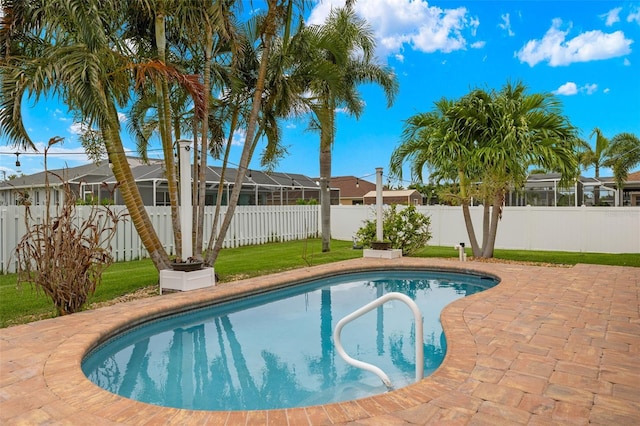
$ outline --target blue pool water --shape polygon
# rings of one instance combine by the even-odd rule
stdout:
[[[346,274],[177,315],[147,323],[113,338],[89,354],[83,362],[82,369],[89,379],[100,387],[122,396],[160,406],[205,410],[249,410],[297,407],[349,400],[386,392],[386,388],[376,375],[346,364],[334,349],[332,335],[336,323],[348,314],[388,292],[400,292],[408,295],[418,304],[424,318],[424,376],[431,374],[440,364],[446,352],[446,343],[439,319],[441,310],[452,301],[494,286],[497,282],[489,277],[424,271],[394,271]],[[347,324],[342,331],[342,343],[347,353],[354,358],[379,366],[389,377],[396,389],[415,382],[415,357],[413,317],[408,307],[399,301],[392,301]]]

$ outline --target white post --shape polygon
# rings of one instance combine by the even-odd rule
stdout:
[[[383,241],[383,208],[382,177],[383,168],[379,167],[376,170],[376,218],[377,216],[376,224],[376,241]]]
[[[191,168],[190,159],[191,141],[182,139],[178,140],[180,157],[179,160],[180,182],[180,216],[182,235],[182,255],[184,261],[193,256],[192,235],[192,197],[191,190],[192,186],[191,179]]]

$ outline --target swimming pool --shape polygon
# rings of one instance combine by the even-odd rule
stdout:
[[[483,290],[496,284],[492,278],[474,275],[419,271],[352,273],[302,284],[256,296],[176,315],[144,324],[111,339],[90,353],[83,361],[82,368],[89,379],[100,387],[122,396],[161,406],[206,410],[250,410],[306,406],[353,399],[385,392],[386,388],[377,376],[348,365],[336,354],[331,337],[335,325],[341,318],[383,294],[396,291],[409,295],[419,306],[424,317],[425,376],[440,366],[446,351],[446,344],[439,322],[440,310],[453,300]],[[395,389],[413,383],[415,365],[413,339],[414,328],[411,312],[400,302],[390,302],[347,325],[342,332],[342,342],[347,352],[353,357],[378,366],[389,375]]]

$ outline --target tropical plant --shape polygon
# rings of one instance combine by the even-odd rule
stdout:
[[[605,166],[605,162],[607,161],[610,142],[602,133],[600,129],[596,127],[593,130],[590,137],[596,136],[595,142],[595,146],[592,148],[588,143],[584,142],[581,147],[580,160],[581,165],[585,168],[592,167],[594,168],[594,176],[597,181],[600,177],[600,169]],[[594,205],[599,205],[600,189],[598,185],[594,190]]]
[[[120,184],[119,189],[141,240],[159,270],[169,266],[168,257],[150,221],[127,160],[120,135],[120,125],[117,108],[129,102],[133,83],[131,69],[141,71],[130,59],[129,45],[119,36],[123,23],[120,19],[120,1],[84,1],[64,0],[52,2],[20,2],[8,0],[3,4],[3,31],[0,35],[2,50],[0,121],[0,132],[18,147],[35,149],[22,122],[21,107],[24,96],[36,97],[57,94],[90,128],[95,125],[101,133],[112,165],[114,176]]]
[[[223,242],[239,200],[243,182],[255,148],[255,138],[258,130],[260,114],[263,110],[263,100],[267,78],[268,67],[273,46],[279,32],[284,28],[286,33],[290,27],[291,21],[293,23],[294,9],[302,13],[306,2],[302,0],[267,0],[267,13],[259,22],[259,30],[261,45],[259,65],[252,95],[252,101],[246,125],[245,139],[235,177],[226,213],[218,231],[214,228],[209,242],[209,248],[205,257],[205,264],[213,265],[222,247]]]
[[[432,236],[430,230],[430,218],[418,212],[414,205],[402,206],[399,211],[397,205],[391,205],[383,211],[383,240],[391,243],[391,247],[402,250],[403,255],[409,255],[425,247]],[[371,247],[372,243],[377,241],[376,228],[377,220],[373,219],[364,221],[364,225],[356,232],[355,242],[358,246]]]
[[[448,181],[454,184],[450,197],[457,199],[462,208],[470,243],[475,257],[492,257],[499,223],[506,193],[510,186],[520,188],[526,179],[530,167],[537,166],[562,173],[564,183],[570,181],[578,175],[578,160],[576,152],[579,141],[568,119],[562,115],[560,102],[552,94],[527,94],[525,85],[521,83],[507,83],[498,91],[475,90],[458,100],[440,100],[433,111],[411,117],[407,120],[401,142],[392,155],[390,168],[393,174],[401,176],[403,163],[411,160],[411,170],[413,177],[422,180],[422,168],[430,169],[432,178],[438,181]],[[483,203],[482,246],[478,243],[469,209],[471,196]]]
[[[311,44],[306,51],[313,53],[309,59],[316,69],[324,70],[324,72],[311,77],[307,84],[310,93],[309,103],[312,114],[310,128],[320,132],[320,176],[319,180],[321,215],[322,251],[330,251],[330,185],[332,153],[336,132],[336,112],[338,108],[359,119],[364,107],[357,87],[363,83],[375,83],[383,89],[387,100],[387,105],[391,106],[398,91],[398,82],[391,70],[377,63],[374,57],[375,41],[370,28],[365,21],[357,17],[349,3],[343,8],[333,9],[323,26],[315,28],[308,28],[308,32],[317,32],[316,42]]]
[[[624,132],[616,135],[610,140],[610,156],[604,164],[612,169],[618,190],[621,191],[630,171],[635,167],[640,164],[640,138],[631,133]]]

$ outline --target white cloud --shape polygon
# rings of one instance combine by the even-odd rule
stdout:
[[[598,85],[594,83],[588,83],[583,86],[579,88],[575,82],[567,82],[559,87],[558,89],[552,92],[557,95],[570,96],[578,94],[579,92],[584,93],[591,95],[597,91]]]
[[[563,95],[567,96],[574,95],[578,93],[577,85],[573,82],[567,82],[559,87],[557,90],[553,91],[554,94],[559,95]]]
[[[533,66],[543,61],[547,61],[550,66],[559,66],[568,65],[575,62],[585,62],[608,59],[625,55],[631,52],[630,46],[634,40],[627,39],[621,31],[610,33],[604,33],[598,30],[584,32],[569,40],[566,39],[571,29],[571,24],[566,31],[561,30],[562,20],[557,18],[552,21],[551,27],[541,40],[530,40],[516,55],[521,61]]]
[[[85,123],[81,123],[73,122],[68,129],[70,133],[77,135],[80,135],[84,133],[88,128],[88,127]]]
[[[394,56],[396,60],[402,63],[403,61],[404,63],[404,55],[400,54],[401,53],[396,53]]]
[[[617,7],[602,15],[599,16],[604,19],[605,19],[605,25],[607,26],[611,26],[616,23],[620,21],[620,19],[619,15],[622,9],[622,7]]]
[[[232,145],[237,146],[243,146],[245,142],[246,138],[246,131],[243,129],[238,129],[234,132],[232,140]]]
[[[287,123],[285,127],[288,129],[294,129],[298,127],[293,123]]]
[[[125,123],[127,121],[127,117],[126,114],[122,113],[123,112],[118,112],[117,114],[119,122],[121,123]]]
[[[596,92],[598,87],[597,84],[587,84],[580,89],[580,90],[584,92],[586,92],[587,95],[590,95]]]
[[[421,52],[430,53],[438,51],[445,53],[467,48],[466,34],[474,35],[479,23],[478,19],[469,15],[467,9],[463,7],[452,9],[443,9],[436,6],[429,6],[425,0],[369,0],[356,2],[354,7],[357,14],[366,20],[372,27],[378,46],[378,54],[381,58],[400,51],[406,46]],[[332,8],[344,6],[344,0],[326,0],[316,4],[307,21],[311,24],[322,24]]]
[[[630,60],[627,58],[625,58],[623,62],[624,65],[626,66],[630,66],[631,64]]]
[[[635,21],[636,23],[640,24],[640,8],[636,8],[635,10],[628,15],[626,21],[629,22],[633,22]]]
[[[473,43],[469,46],[472,48],[477,49],[483,48],[486,44],[486,42],[484,41],[478,41]]]
[[[606,88],[603,90],[603,94],[604,93],[606,94],[610,92],[610,88]]]
[[[498,27],[506,31],[509,36],[513,36],[516,34],[512,31],[511,26],[510,19],[510,15],[511,14],[508,13],[501,15],[502,23],[498,24]]]

